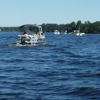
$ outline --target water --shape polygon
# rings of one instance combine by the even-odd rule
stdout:
[[[89,35],[87,34],[83,36],[76,36],[71,34],[69,35],[65,34],[55,35],[52,33],[46,33],[46,42],[56,44],[55,46],[51,45],[41,46],[23,47],[9,46],[9,44],[16,42],[18,33],[16,32],[0,32],[0,100],[53,100],[100,100],[100,35],[95,35],[93,34]]]

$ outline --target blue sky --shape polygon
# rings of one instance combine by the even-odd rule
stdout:
[[[74,22],[78,22],[76,21],[80,20],[84,23],[86,21],[94,22],[96,21],[100,21],[100,0],[0,0],[0,26],[19,26],[25,24],[39,24],[48,23],[65,24],[70,23],[74,21]]]

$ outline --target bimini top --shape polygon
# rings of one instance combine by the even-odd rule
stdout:
[[[42,27],[40,25],[32,24],[26,24],[21,26],[20,25],[19,29],[25,27],[31,26],[36,27],[39,29],[39,33],[44,33],[42,31]]]

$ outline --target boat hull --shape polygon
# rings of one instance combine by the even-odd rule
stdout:
[[[45,43],[45,37],[40,36],[36,37],[32,36],[33,35],[26,36],[22,35],[18,35],[18,37],[17,44],[26,45],[30,45],[41,44]]]

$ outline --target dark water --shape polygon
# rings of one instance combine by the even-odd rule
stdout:
[[[60,35],[55,35],[52,33],[46,33],[46,42],[48,43],[52,43],[56,44],[56,46],[52,46],[46,45],[47,46],[23,47],[9,46],[7,45],[16,42],[16,37],[18,33],[16,31],[15,33],[1,32],[0,35],[0,100],[100,100],[100,35],[93,35],[95,34],[81,36],[81,37],[73,35],[62,34]]]

